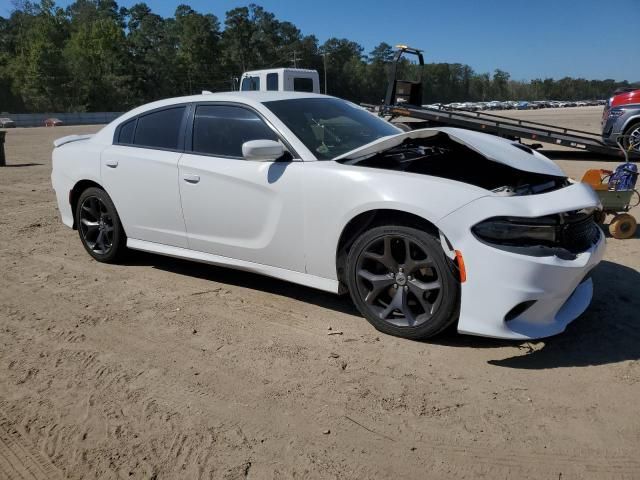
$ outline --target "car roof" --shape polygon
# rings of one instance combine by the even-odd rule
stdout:
[[[144,111],[171,105],[176,104],[195,102],[220,101],[224,101],[246,103],[262,103],[271,101],[306,98],[334,98],[324,95],[304,92],[260,91],[234,91],[230,92],[204,93],[203,94],[170,98],[140,106],[134,110]]]
[[[231,92],[203,93],[204,94],[169,98],[142,105],[123,114],[97,133],[93,138],[97,141],[102,141],[109,142],[117,125],[122,123],[133,117],[153,110],[182,104],[200,102],[230,102],[246,104],[258,109],[260,104],[272,101],[311,98],[321,98],[330,99],[335,97],[319,94],[303,92],[261,91],[233,91]]]

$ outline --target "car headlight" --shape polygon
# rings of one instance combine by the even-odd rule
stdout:
[[[479,239],[495,246],[524,247],[540,246],[559,247],[574,253],[585,251],[600,238],[599,229],[594,220],[594,208],[586,208],[586,209],[558,214],[532,218],[518,217],[494,217],[483,221],[472,227],[473,234]]]
[[[614,109],[609,111],[608,116],[610,118],[617,118],[621,116],[625,113],[625,110],[619,109]]]
[[[518,244],[522,245],[539,244],[554,244],[557,240],[557,222],[550,218],[531,219],[512,217],[498,217],[483,221],[472,228],[473,233],[480,238],[491,243]]]

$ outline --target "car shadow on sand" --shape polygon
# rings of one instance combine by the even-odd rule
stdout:
[[[40,163],[23,163],[21,164],[7,164],[1,167],[2,168],[14,168],[25,167],[40,166],[44,164]]]
[[[535,342],[522,342],[492,339],[458,334],[453,327],[424,343],[460,348],[493,348],[522,346],[528,353],[499,360],[491,360],[487,363],[495,366],[520,369],[541,369],[600,365],[640,359],[640,297],[637,292],[640,281],[640,273],[634,269],[612,262],[604,261],[595,270],[593,274],[595,289],[592,303],[586,312],[569,326],[564,333],[542,340],[543,347],[531,347]],[[294,299],[353,316],[356,321],[363,322],[362,329],[369,328],[347,295],[340,296],[257,274],[136,251],[125,263],[130,266],[148,266],[172,273],[260,291]]]
[[[351,301],[348,295],[337,295],[296,284],[254,273],[169,257],[138,251],[128,257],[124,263],[131,266],[144,265],[176,274],[194,277],[209,281],[251,289],[284,297],[293,298],[303,302],[359,317],[359,313]]]

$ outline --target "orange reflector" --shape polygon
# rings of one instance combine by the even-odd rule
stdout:
[[[466,281],[466,270],[462,254],[459,250],[455,250],[456,261],[459,269],[460,278],[460,282],[463,283]]]
[[[399,115],[403,115],[408,116],[410,115],[410,111],[406,109],[398,108],[394,108],[393,107],[392,112]]]

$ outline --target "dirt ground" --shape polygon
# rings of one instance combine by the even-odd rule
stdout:
[[[98,127],[10,129],[7,136],[8,167],[0,169],[0,478],[19,479],[311,478],[362,479],[372,478],[603,479],[640,479],[640,314],[640,238],[609,241],[605,260],[595,272],[595,297],[588,311],[559,336],[536,342],[505,342],[448,333],[430,342],[411,342],[379,334],[357,314],[349,299],[246,273],[135,252],[124,265],[98,265],[84,252],[76,233],[60,223],[49,178],[52,139],[68,134],[94,132]],[[518,113],[541,120],[597,131],[600,108],[577,108]],[[580,177],[587,167],[610,166],[582,153],[555,151],[549,153],[570,175]]]

